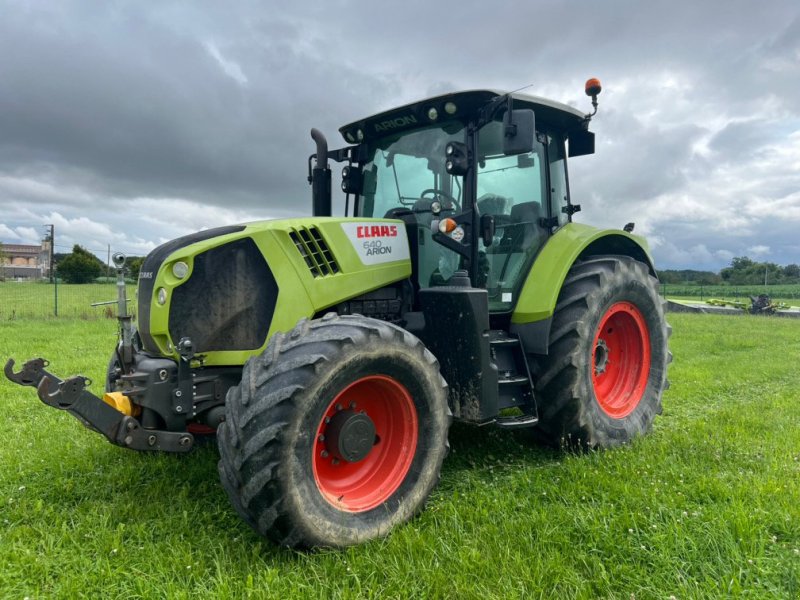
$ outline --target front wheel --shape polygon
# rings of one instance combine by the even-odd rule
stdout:
[[[241,384],[228,392],[225,421],[218,430],[221,480],[235,508],[258,532],[283,545],[305,547],[321,546],[342,547],[379,537],[417,513],[438,481],[441,464],[447,452],[447,434],[451,418],[446,399],[446,386],[433,355],[412,335],[396,326],[359,316],[338,316],[333,313],[320,320],[302,321],[288,335],[276,334],[263,354],[246,362]]]
[[[536,430],[537,437],[550,445],[595,447],[599,448],[619,445],[648,432],[656,415],[661,413],[661,397],[667,386],[666,371],[671,357],[667,345],[670,329],[665,320],[662,299],[658,296],[657,280],[649,274],[647,266],[631,258],[622,256],[597,256],[575,264],[570,271],[561,290],[552,323],[548,356],[534,358],[532,369],[536,376],[536,390],[540,411],[540,423]]]

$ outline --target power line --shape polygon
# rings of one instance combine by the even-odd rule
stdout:
[[[147,250],[138,250],[122,249],[117,247],[113,247],[112,250],[122,252],[129,255],[141,256],[145,255],[151,251]],[[107,251],[107,249],[103,249],[91,248],[81,245],[81,247],[85,249],[94,253],[100,253],[105,254]],[[59,244],[54,247],[61,248],[71,250],[73,246],[65,245],[61,245]]]

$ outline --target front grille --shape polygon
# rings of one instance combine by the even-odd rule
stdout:
[[[244,230],[244,225],[220,227],[206,230],[178,238],[161,245],[152,251],[146,258],[141,266],[138,284],[138,323],[138,330],[145,350],[152,353],[159,353],[158,348],[150,333],[150,309],[153,298],[153,290],[157,275],[162,264],[172,253],[179,249],[198,242]]]
[[[339,267],[330,249],[319,231],[315,226],[308,228],[300,228],[290,231],[289,235],[306,263],[313,277],[315,278],[339,273]]]
[[[191,278],[173,290],[169,316],[169,333],[175,345],[184,336],[192,339],[196,352],[258,349],[265,342],[278,298],[278,287],[273,275],[261,252],[251,238],[243,238],[211,249],[195,256]]]

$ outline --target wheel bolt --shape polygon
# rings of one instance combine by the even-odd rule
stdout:
[[[325,417],[324,422],[327,424],[329,424],[331,420],[330,417]]]
[[[337,403],[335,407],[337,411],[341,411],[343,409],[342,404],[338,403]]]
[[[354,401],[349,403],[349,408],[354,409],[356,408],[356,402]]]
[[[320,442],[324,442],[325,440],[325,436],[324,434],[320,434],[318,437],[318,441]]]
[[[333,458],[332,460],[332,464],[334,465],[338,465],[340,462],[337,458]]]
[[[323,458],[327,458],[329,454],[327,450],[323,450],[321,453],[321,457]]]

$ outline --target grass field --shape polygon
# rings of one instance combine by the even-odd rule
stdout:
[[[673,314],[671,385],[652,435],[616,451],[566,455],[530,446],[522,436],[455,425],[441,483],[421,516],[383,540],[339,552],[299,553],[276,548],[261,540],[235,515],[217,481],[215,448],[207,446],[188,456],[142,455],[114,447],[67,415],[41,405],[32,389],[0,383],[2,442],[0,449],[0,596],[4,598],[96,597],[113,598],[642,598],[800,598],[800,321],[767,318]],[[103,370],[114,340],[114,321],[4,321],[0,322],[0,357],[49,357],[53,372],[65,376],[80,372],[93,378],[100,390]]]

